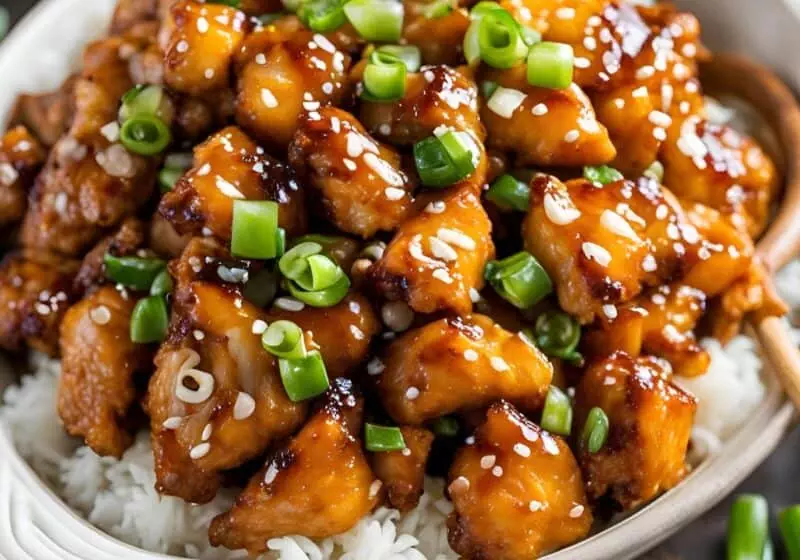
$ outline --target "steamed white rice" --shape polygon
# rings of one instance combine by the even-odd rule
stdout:
[[[207,527],[212,518],[229,507],[233,499],[233,492],[223,491],[209,504],[194,507],[176,498],[159,496],[154,489],[153,459],[148,436],[143,432],[121,460],[100,457],[64,434],[56,413],[56,393],[59,362],[35,355],[32,366],[35,372],[6,390],[0,418],[6,424],[20,453],[72,508],[102,530],[126,542],[147,550],[196,558],[224,560],[247,557],[243,551],[231,552],[210,547],[207,540]],[[443,496],[443,480],[427,479],[425,492],[418,507],[403,517],[395,510],[382,507],[344,534],[317,542],[299,535],[269,540],[270,557],[285,560],[325,560],[331,558],[350,560],[443,560],[457,557],[447,544],[445,520],[453,505]],[[698,461],[716,451],[725,439],[735,432],[762,400],[766,390],[761,378],[761,362],[754,339],[739,335],[723,348],[716,340],[702,341],[712,358],[709,370],[703,377],[678,380],[699,399],[692,441],[692,460]],[[792,307],[800,307],[800,261],[796,261],[781,272],[776,280],[778,291]],[[794,331],[800,343],[800,330]]]

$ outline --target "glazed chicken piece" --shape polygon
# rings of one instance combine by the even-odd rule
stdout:
[[[493,81],[507,90],[499,90],[482,106],[480,115],[488,133],[487,147],[514,153],[518,165],[566,166],[598,165],[610,162],[617,154],[604,126],[598,123],[591,104],[584,92],[575,83],[563,90],[540,88],[527,84],[526,65],[519,65],[509,70],[487,70],[482,79]]]
[[[305,419],[306,403],[292,403],[287,396],[279,376],[277,362],[262,346],[257,321],[266,321],[265,313],[241,297],[241,283],[221,282],[221,275],[230,280],[243,277],[247,263],[234,265],[225,249],[211,239],[194,238],[179,259],[170,263],[170,272],[176,281],[171,322],[167,340],[162,344],[155,359],[156,371],[150,382],[145,406],[150,418],[159,492],[180,497],[193,503],[204,503],[212,499],[219,486],[219,471],[236,467],[264,451],[271,443],[291,434]]]
[[[182,235],[177,232],[171,223],[156,210],[151,219],[149,229],[150,247],[158,254],[166,258],[175,258],[179,256],[188,244],[192,236],[189,234]]]
[[[123,33],[140,22],[147,21],[157,20],[159,15],[159,4],[164,2],[164,0],[118,0],[112,17],[111,26],[111,34],[115,35]]]
[[[351,64],[351,58],[341,47],[322,35],[308,30],[294,17],[288,17],[257,30],[248,37],[237,57],[237,85],[236,122],[279,156],[283,156],[303,116],[307,114],[313,118],[322,106],[340,104],[349,91],[347,75]]]
[[[463,40],[470,23],[467,9],[461,7],[451,8],[449,12],[439,17],[431,17],[427,15],[431,8],[432,3],[425,0],[403,0],[404,15],[402,36],[405,44],[414,45],[420,49],[422,63],[426,65],[447,65],[455,67],[463,62]]]
[[[248,32],[249,24],[244,13],[232,7],[219,3],[206,3],[193,0],[179,0],[171,6],[167,24],[170,34],[164,52],[164,68],[166,84],[175,91],[195,95],[228,87],[231,76],[231,66],[235,55]]]
[[[306,220],[303,192],[295,180],[291,168],[270,157],[237,127],[228,127],[215,134],[195,149],[193,166],[177,183],[174,189],[162,197],[159,208],[162,215],[174,226],[178,233],[198,235],[206,231],[224,240],[230,240],[234,199],[260,200],[273,200],[279,204],[279,226],[285,228],[288,236],[295,236],[305,232]]]
[[[97,244],[83,259],[73,284],[77,293],[84,294],[108,281],[105,275],[104,258],[106,252],[118,257],[133,256],[145,245],[146,239],[145,225],[136,218],[128,218],[114,234],[107,237]]]
[[[450,469],[448,490],[455,509],[448,519],[448,539],[452,548],[465,559],[524,560],[535,558],[584,538],[589,532],[592,522],[592,515],[587,502],[579,469],[571,450],[562,439],[543,430],[506,402],[498,402],[489,409],[484,423],[479,426],[474,435],[474,443],[463,446],[458,452]]]
[[[21,221],[26,209],[28,192],[36,174],[46,159],[46,154],[44,148],[30,133],[24,126],[18,126],[8,130],[0,140],[0,226],[7,226]]]
[[[45,147],[52,147],[68,130],[73,116],[74,108],[73,90],[77,76],[73,75],[66,79],[60,88],[51,92],[36,94],[20,94],[9,116],[9,128],[19,125],[26,127]]]
[[[403,300],[417,312],[428,313],[447,311],[463,314],[471,312],[473,290],[480,290],[484,283],[483,272],[486,262],[494,257],[494,246],[491,236],[491,223],[476,193],[467,185],[450,190],[444,197],[432,199],[417,216],[404,222],[381,257],[369,270],[369,278],[384,297],[390,300]]]
[[[370,341],[381,331],[381,324],[368,299],[359,293],[351,292],[339,303],[330,307],[319,307],[305,306],[302,310],[296,311],[286,310],[274,304],[268,312],[266,320],[270,323],[280,319],[292,321],[311,337],[318,348],[325,364],[329,377],[352,376],[356,367],[364,362],[369,354]]]
[[[685,458],[696,406],[695,398],[678,387],[670,381],[672,373],[668,363],[652,356],[633,358],[622,352],[618,352],[589,366],[576,390],[575,405],[575,426],[583,426],[590,409],[595,406],[601,408],[609,418],[610,427],[606,443],[597,453],[590,453],[582,441],[578,446],[578,456],[584,476],[587,494],[593,501],[607,495],[625,509],[630,509],[677,485],[688,471]]]
[[[246,548],[251,555],[264,553],[269,539],[288,535],[301,534],[309,538],[324,538],[347,531],[378,504],[381,483],[374,476],[364,455],[359,438],[363,403],[362,399],[354,395],[352,385],[345,380],[335,380],[325,397],[323,407],[313,415],[299,433],[290,440],[287,445],[275,451],[262,469],[253,477],[232,508],[214,519],[209,530],[211,545],[234,549]]]
[[[438,320],[408,332],[395,340],[388,348],[375,369],[380,370],[377,385],[384,406],[394,420],[402,424],[416,424],[454,412],[483,408],[500,399],[505,399],[525,410],[534,410],[543,404],[553,373],[552,366],[544,356],[522,336],[505,330],[487,317],[479,315]]]
[[[599,317],[596,325],[584,334],[585,347],[591,355],[602,358],[614,351],[622,351],[634,358],[642,354],[658,355],[669,361],[676,375],[691,377],[705,373],[710,362],[710,356],[697,342],[694,332],[697,323],[706,311],[706,295],[698,289],[682,284],[660,286],[643,294],[630,303],[618,308],[615,318]]]
[[[380,231],[393,231],[412,213],[414,182],[401,170],[401,155],[390,147],[374,140],[351,114],[333,107],[320,109],[315,115],[304,118],[289,148],[289,161],[303,182],[319,191],[325,212],[333,224],[343,231],[368,238]]]
[[[405,450],[373,453],[371,461],[373,470],[387,492],[388,501],[390,506],[402,512],[410,511],[418,505],[420,497],[423,493],[425,470],[428,457],[435,435],[424,427],[402,426],[400,429],[406,445]]]
[[[135,424],[132,420],[138,392],[137,376],[145,379],[151,368],[152,352],[145,346],[130,341],[130,318],[136,301],[111,286],[104,286],[68,309],[61,325],[60,347],[62,356],[58,395],[58,413],[69,435],[82,437],[87,445],[99,455],[120,457],[133,441]]]
[[[24,250],[5,256],[0,266],[0,348],[10,351],[21,351],[24,345],[56,357],[58,350],[59,326],[69,305],[74,299],[72,283],[79,264],[69,259],[64,259],[41,251]]]
[[[702,203],[730,216],[736,226],[756,237],[767,224],[770,203],[776,193],[778,178],[774,163],[751,138],[744,136],[727,126],[715,125],[697,117],[688,118],[675,132],[676,140],[665,145],[662,156],[665,172],[663,183],[683,199]]]

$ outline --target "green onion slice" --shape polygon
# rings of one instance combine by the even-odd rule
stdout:
[[[568,44],[551,42],[540,42],[531,46],[527,58],[527,82],[534,86],[552,89],[565,89],[569,87],[573,78],[573,67],[574,55],[572,47]]]
[[[178,181],[185,172],[183,169],[171,168],[165,167],[159,171],[158,178],[159,187],[162,194],[173,190]]]
[[[405,92],[407,69],[406,63],[395,55],[375,49],[370,55],[369,62],[364,69],[363,78],[364,91],[362,97],[371,101],[389,101],[402,98]]]
[[[118,257],[106,252],[103,260],[106,277],[114,282],[139,291],[146,291],[150,289],[155,279],[164,269],[166,264],[163,260],[156,258],[128,257]]]
[[[165,92],[161,86],[153,85],[143,85],[141,84],[134,87],[124,94],[121,99],[121,104],[118,115],[119,122],[124,124],[127,120],[140,115],[158,118],[163,121],[172,121],[172,111]]]
[[[167,270],[163,269],[154,279],[150,287],[150,295],[157,296],[162,296],[168,294],[173,290],[174,284],[172,278]]]
[[[604,185],[624,179],[624,176],[618,170],[606,165],[599,166],[587,166],[583,168],[583,177],[595,184]]]
[[[653,179],[660,183],[663,182],[664,172],[664,168],[662,163],[656,160],[643,172],[643,176]]]
[[[486,0],[482,0],[473,6],[470,11],[470,18],[473,20],[481,19],[485,15],[494,11],[505,11],[505,9],[497,2]]]
[[[507,174],[497,178],[486,193],[486,198],[501,208],[525,212],[529,208],[530,189],[529,185],[511,175]]]
[[[293,296],[303,302],[314,307],[330,307],[340,302],[346,295],[350,286],[350,280],[338,264],[326,255],[322,254],[323,248],[321,244],[311,241],[307,241],[299,244],[289,250],[279,261],[279,269],[286,278],[286,287]]]
[[[302,329],[293,322],[286,320],[278,320],[270,325],[262,336],[262,344],[265,350],[278,357],[289,359],[301,358],[305,356],[307,352],[304,342],[304,337]]]
[[[576,350],[581,334],[580,326],[576,320],[566,313],[556,310],[550,310],[538,316],[535,326],[533,339],[537,347],[541,349],[546,355],[576,362],[582,358]]]
[[[166,337],[169,319],[167,307],[164,297],[153,295],[140,300],[135,306],[131,316],[130,325],[130,337],[133,342],[138,343],[150,343],[163,341]]]
[[[411,45],[382,45],[376,50],[380,53],[391,55],[401,60],[405,65],[408,72],[417,72],[421,66],[421,53],[418,47]]]
[[[601,407],[593,407],[589,412],[582,433],[582,439],[583,445],[587,448],[590,453],[597,453],[603,446],[607,439],[609,431],[609,421],[608,417]]]
[[[767,501],[763,496],[752,494],[742,494],[737,497],[732,506],[728,520],[727,543],[727,560],[762,560],[769,538],[769,509]]]
[[[231,250],[232,254],[239,257],[258,259],[271,259],[277,257],[279,251],[278,204],[273,201],[257,201],[236,199],[233,203],[233,212]]]
[[[314,241],[305,241],[297,244],[284,254],[281,258],[278,265],[281,272],[284,276],[292,280],[296,279],[307,272],[308,268],[307,258],[313,255],[320,254],[323,249],[322,245]]]
[[[343,300],[347,293],[351,284],[349,278],[343,274],[340,280],[328,288],[316,291],[304,291],[293,282],[289,281],[287,286],[290,293],[297,299],[313,307],[331,307]]]
[[[531,253],[523,251],[499,261],[491,261],[485,266],[484,275],[487,282],[491,284],[499,295],[520,309],[530,308],[552,292],[553,288],[552,283],[546,272]]]
[[[351,0],[344,5],[345,15],[361,37],[368,41],[389,42],[396,42],[401,38],[404,13],[403,3],[395,0]]]
[[[541,427],[550,432],[565,436],[569,435],[571,431],[573,411],[569,397],[558,387],[551,385],[548,391],[542,415],[541,422]]]
[[[493,68],[505,69],[513,67],[523,59],[528,51],[528,46],[525,41],[520,26],[507,11],[494,9],[484,14],[479,21],[479,27],[477,36],[480,56],[481,60]]]
[[[422,13],[428,19],[436,19],[447,16],[449,14],[455,9],[453,0],[434,0],[425,6]]]
[[[398,451],[405,449],[406,445],[401,431],[398,427],[377,425],[370,423],[365,423],[365,445],[367,450],[373,452],[385,452]]]
[[[325,392],[330,384],[324,362],[319,351],[310,351],[304,357],[287,359],[279,358],[279,369],[283,385],[290,400],[297,403],[317,396]]]
[[[158,154],[164,151],[172,140],[171,132],[165,123],[155,116],[146,114],[137,114],[126,120],[120,129],[120,141],[129,151],[145,156],[150,156]]]
[[[323,33],[334,31],[344,24],[347,20],[345,16],[342,4],[339,0],[306,0],[300,6],[297,12],[298,17],[303,23],[307,27],[313,31]]]
[[[778,520],[781,534],[785,549],[789,560],[800,560],[800,505],[796,505],[787,508],[781,511],[778,516]]]
[[[434,187],[441,187],[448,186],[461,180],[473,172],[475,168],[472,151],[462,137],[462,133],[449,130],[443,134],[427,138],[415,144],[413,149],[416,168],[422,182],[425,186]]]
[[[456,437],[459,431],[459,424],[457,419],[451,416],[443,416],[434,420],[432,427],[433,432],[437,435],[443,437]]]

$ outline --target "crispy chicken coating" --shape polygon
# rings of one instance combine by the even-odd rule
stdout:
[[[540,88],[527,84],[526,65],[520,65],[508,70],[488,70],[483,78],[496,82],[499,86],[515,91],[506,93],[524,96],[519,104],[513,101],[499,102],[497,92],[481,109],[481,119],[488,132],[487,146],[498,150],[513,152],[518,165],[570,166],[606,164],[615,158],[616,151],[604,126],[598,123],[590,101],[583,91],[575,84],[564,90]]]
[[[482,408],[499,399],[505,399],[525,410],[536,410],[543,402],[553,374],[552,366],[544,356],[522,336],[505,330],[487,317],[479,315],[438,320],[404,334],[393,342],[382,357],[380,376],[377,381],[379,392],[384,406],[394,420],[402,424],[416,424],[454,412]]]
[[[107,252],[119,257],[126,256],[134,256],[138,250],[144,247],[146,240],[146,234],[145,225],[136,218],[128,218],[113,235],[109,235],[95,246],[83,259],[73,284],[77,293],[83,294],[109,281],[105,278],[104,257]]]
[[[305,183],[320,191],[323,207],[330,220],[341,230],[367,238],[379,231],[393,231],[412,213],[414,182],[401,170],[401,155],[389,146],[374,140],[351,114],[333,107],[320,109],[316,115],[304,118],[289,148],[289,161]]]
[[[376,475],[387,491],[387,497],[390,506],[402,512],[407,512],[416,507],[423,492],[426,463],[435,435],[424,427],[402,426],[400,429],[406,445],[405,450],[373,453],[371,459],[372,467]]]
[[[450,190],[444,197],[432,199],[418,215],[403,224],[378,261],[373,265],[368,274],[378,291],[389,300],[404,300],[416,311],[423,313],[447,311],[463,314],[471,312],[473,292],[483,286],[483,272],[486,262],[494,257],[494,246],[491,236],[491,223],[476,193],[468,186]]]
[[[479,426],[474,435],[474,442],[463,446],[458,452],[450,469],[448,490],[455,509],[448,519],[448,539],[452,548],[463,557],[472,560],[524,560],[535,558],[584,538],[589,532],[592,520],[578,466],[570,449],[562,439],[543,430],[506,402],[498,402],[489,409],[484,423]]]
[[[59,326],[67,309],[74,297],[72,283],[78,267],[77,262],[39,251],[23,250],[5,256],[0,266],[0,348],[10,351],[22,350],[24,344],[53,356],[58,352]]]
[[[8,130],[0,140],[0,227],[20,222],[27,208],[27,195],[36,174],[46,159],[46,154],[43,147],[24,126],[17,126]]]
[[[74,111],[74,102],[73,91],[77,76],[73,75],[66,79],[59,89],[49,92],[34,94],[22,94],[18,97],[9,117],[9,127],[19,125],[26,127],[44,146],[51,147],[66,133],[70,126]]]
[[[325,404],[288,443],[274,452],[264,467],[253,477],[232,508],[214,519],[209,530],[212,545],[234,549],[245,548],[253,555],[265,552],[269,538],[300,534],[310,538],[324,538],[347,531],[378,504],[380,481],[376,480],[363,453],[358,436],[361,428],[361,414],[362,400],[354,395],[350,384],[336,380],[324,398]]]
[[[610,426],[607,442],[597,453],[590,453],[581,441],[578,454],[585,480],[587,493],[592,500],[608,495],[625,509],[630,509],[675,486],[688,471],[685,458],[696,406],[695,398],[672,383],[670,365],[662,360],[648,356],[632,358],[623,352],[618,352],[605,359],[590,365],[577,388],[575,400],[576,426],[583,426],[591,407],[599,407],[608,415]]]
[[[307,114],[313,118],[322,106],[339,105],[349,90],[347,77],[352,58],[337,44],[322,35],[308,30],[293,16],[257,30],[247,38],[237,58],[238,71],[236,109],[236,122],[278,155],[283,155],[297,128],[302,117]]]
[[[235,55],[244,39],[249,27],[245,13],[220,3],[206,3],[193,0],[179,0],[170,7],[168,25],[171,32],[164,53],[164,71],[166,84],[175,91],[196,95],[211,91],[228,87],[231,75],[231,66]]]
[[[431,9],[431,3],[424,0],[403,0],[404,16],[402,37],[406,44],[417,46],[420,50],[422,63],[426,65],[445,65],[456,66],[463,61],[463,40],[470,23],[469,15],[466,9],[459,7],[452,9],[445,15],[433,18],[428,16],[427,12]]]
[[[138,394],[136,377],[150,372],[153,354],[146,346],[133,343],[130,339],[130,319],[136,300],[110,286],[104,286],[68,309],[60,328],[60,345],[62,357],[58,394],[58,413],[69,435],[82,437],[88,446],[99,455],[119,457],[132,442],[135,425],[132,421]]]
[[[278,218],[279,226],[285,228],[288,236],[295,236],[305,232],[306,226],[305,204],[302,190],[295,180],[291,168],[269,156],[237,127],[226,127],[195,148],[193,166],[177,183],[174,189],[162,197],[159,208],[160,212],[175,228],[179,234],[200,234],[206,231],[221,239],[230,240],[234,201],[238,199],[259,200],[273,200],[279,204]]]

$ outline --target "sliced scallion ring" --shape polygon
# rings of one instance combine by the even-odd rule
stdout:
[[[171,122],[173,110],[166,94],[161,86],[153,85],[145,85],[141,84],[134,87],[124,94],[121,99],[121,103],[118,115],[119,122],[124,124],[127,120],[140,115],[154,117],[166,122]]]
[[[351,0],[344,5],[345,15],[361,37],[368,41],[389,42],[396,42],[401,38],[404,13],[403,3],[395,0]]]
[[[310,351],[304,357],[287,359],[279,358],[279,369],[283,385],[289,399],[295,402],[303,401],[317,396],[325,392],[330,384],[324,362],[319,351]]]
[[[398,57],[385,51],[375,50],[370,54],[369,61],[364,70],[363,77],[364,90],[362,97],[374,101],[389,101],[402,98],[405,92],[407,69],[405,62]]]
[[[106,252],[103,259],[105,276],[114,282],[138,291],[149,291],[156,277],[165,269],[166,262],[158,258],[128,257],[118,257]]]
[[[472,151],[459,134],[450,130],[443,134],[427,138],[415,144],[413,150],[417,171],[423,184],[430,187],[441,187],[448,186],[461,180],[473,172],[475,168]]]
[[[347,20],[344,13],[342,3],[338,0],[304,0],[297,11],[297,15],[304,25],[313,31],[321,33],[325,33],[333,31],[342,26]]]
[[[120,141],[129,151],[145,156],[151,156],[163,152],[171,142],[172,138],[170,130],[164,122],[156,116],[145,114],[137,114],[127,119],[122,126],[120,132]]]
[[[368,451],[375,452],[385,452],[398,451],[405,449],[406,445],[401,431],[398,427],[377,425],[370,423],[365,423],[365,446]]]
[[[540,425],[546,430],[550,432],[565,436],[569,435],[571,431],[573,412],[569,397],[560,389],[554,385],[551,385],[548,390],[542,415]]]
[[[553,292],[552,282],[546,272],[534,257],[530,253],[523,251],[499,261],[491,261],[485,266],[484,276],[487,282],[492,285],[496,292],[502,297],[520,309],[528,309]]]
[[[581,441],[590,454],[596,453],[602,448],[606,441],[609,433],[609,421],[608,417],[601,407],[593,407],[589,412],[582,433]]]
[[[297,299],[313,307],[330,307],[335,305],[344,299],[348,291],[351,284],[349,278],[343,274],[338,282],[326,288],[315,291],[307,291],[303,290],[293,282],[289,281],[287,285],[289,292]]]
[[[391,55],[403,61],[408,72],[417,72],[421,66],[421,53],[419,48],[412,45],[382,45],[376,50],[379,52]]]
[[[494,182],[486,193],[486,198],[501,208],[525,212],[529,208],[530,189],[529,185],[509,174],[505,174],[498,178]]]
[[[727,560],[741,560],[762,559],[769,542],[769,507],[767,501],[763,496],[754,494],[743,494],[738,496],[732,505],[728,520],[727,539]]]
[[[552,89],[567,89],[572,82],[574,69],[574,55],[572,47],[568,44],[551,42],[540,42],[531,46],[527,57],[527,82],[534,86]]]
[[[511,68],[524,59],[528,51],[528,46],[525,41],[520,26],[506,10],[491,10],[484,14],[479,21],[478,38],[478,43],[481,60],[490,66],[501,69]]]
[[[287,320],[279,320],[272,323],[262,335],[262,344],[265,350],[278,357],[288,359],[301,358],[307,354],[307,352],[304,342],[304,337],[302,329],[294,323]]]
[[[428,19],[437,19],[448,15],[455,9],[453,0],[434,0],[423,8],[423,15]]]
[[[556,310],[550,310],[538,316],[535,326],[533,338],[534,344],[547,355],[573,361],[579,361],[582,356],[576,351],[581,335],[581,328],[577,321],[566,313]]]
[[[277,257],[279,253],[278,203],[272,201],[261,201],[236,199],[233,203],[233,213],[231,247],[232,254],[239,257],[255,259],[271,259]]]
[[[169,320],[168,310],[163,296],[149,296],[137,302],[132,313],[130,323],[130,336],[132,342],[139,343],[147,343],[160,342],[166,338]]]
[[[168,271],[164,268],[154,279],[150,287],[150,295],[159,296],[163,296],[173,291],[174,283]]]

